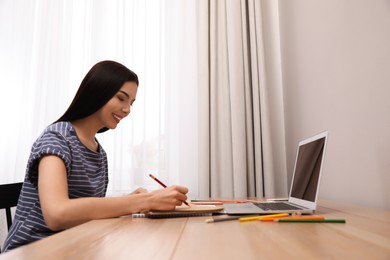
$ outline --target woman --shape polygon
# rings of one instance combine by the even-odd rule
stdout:
[[[109,61],[102,61],[93,66],[83,80],[72,103],[63,116],[45,130],[33,145],[27,166],[26,175],[16,211],[14,221],[4,245],[4,252],[48,236],[65,229],[70,228],[93,219],[111,218],[136,212],[141,212],[153,209],[158,210],[171,210],[187,199],[188,188],[180,186],[172,186],[165,189],[148,192],[144,189],[140,188],[127,196],[119,197],[105,197],[108,181],[107,155],[94,136],[98,133],[116,128],[120,121],[129,115],[131,107],[136,98],[138,83],[138,78],[136,74],[117,62]]]

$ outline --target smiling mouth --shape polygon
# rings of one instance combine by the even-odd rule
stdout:
[[[112,114],[113,116],[117,121],[119,123],[122,118],[114,114]]]

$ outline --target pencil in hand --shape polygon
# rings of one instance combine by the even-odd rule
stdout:
[[[166,188],[167,188],[167,186],[153,175],[151,174],[148,175],[163,187]],[[185,201],[182,202],[187,205],[188,207],[192,207]]]

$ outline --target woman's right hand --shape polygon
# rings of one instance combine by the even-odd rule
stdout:
[[[188,188],[187,188],[183,186],[174,185],[163,189],[156,190],[150,193],[151,196],[152,194],[151,201],[151,207],[149,208],[156,210],[174,210],[176,206],[178,206],[182,205],[183,201],[186,201],[187,199]]]

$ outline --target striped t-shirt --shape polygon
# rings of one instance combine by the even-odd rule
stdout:
[[[32,147],[30,156],[27,165],[26,174],[24,182],[17,206],[14,220],[4,245],[3,251],[10,250],[56,233],[56,232],[49,229],[44,220],[38,195],[38,165],[40,158],[46,155],[56,155],[62,159],[66,167],[69,199],[84,197],[105,197],[108,181],[108,174],[107,157],[105,152],[99,143],[98,152],[93,152],[83,145],[78,138],[75,130],[70,122],[58,122],[47,127],[40,137],[36,140]]]

